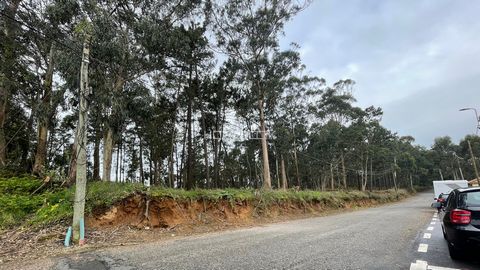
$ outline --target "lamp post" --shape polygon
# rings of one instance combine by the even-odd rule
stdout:
[[[472,110],[474,111],[477,124],[476,129],[476,135],[478,135],[478,131],[480,130],[480,120],[477,110],[474,108],[463,108],[458,111],[463,111]]]

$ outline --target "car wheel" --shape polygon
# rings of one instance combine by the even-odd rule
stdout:
[[[459,249],[454,247],[451,243],[448,243],[448,246],[449,254],[452,260],[458,260],[462,259],[464,254],[463,254],[462,250]]]
[[[447,240],[447,235],[446,235],[444,227],[442,225],[442,231],[444,239]]]

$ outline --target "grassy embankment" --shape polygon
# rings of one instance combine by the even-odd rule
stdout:
[[[198,189],[189,191],[178,189],[170,189],[154,187],[149,190],[138,184],[125,184],[98,182],[91,182],[88,186],[86,204],[86,214],[91,214],[94,209],[105,209],[135,193],[141,193],[151,199],[173,199],[179,202],[200,200],[213,202],[226,201],[233,205],[237,202],[247,202],[260,209],[264,209],[274,204],[289,202],[300,204],[321,203],[330,209],[341,208],[346,204],[357,201],[370,200],[380,203],[395,201],[408,195],[407,190],[399,190],[398,194],[393,190],[380,191],[374,192],[344,191],[324,192],[308,190],[302,191],[289,190],[283,191],[278,190],[268,191],[249,189],[218,189],[212,190]],[[74,188],[45,188],[32,195],[34,191],[42,185],[41,181],[31,176],[26,175],[17,177],[0,177],[0,231],[6,229],[19,226],[30,227],[38,227],[58,223],[70,223],[73,213]]]

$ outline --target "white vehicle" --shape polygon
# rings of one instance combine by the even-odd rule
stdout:
[[[446,180],[444,181],[433,181],[434,193],[434,199],[438,198],[440,194],[448,194],[453,190],[459,188],[467,188],[468,186],[468,181],[466,180]]]

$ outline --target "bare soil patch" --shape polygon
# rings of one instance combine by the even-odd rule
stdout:
[[[22,228],[1,232],[0,237],[0,264],[11,268],[18,263],[36,259],[106,247],[122,245],[129,245],[175,238],[195,234],[206,233],[242,227],[257,226],[263,224],[294,219],[319,216],[382,204],[374,199],[365,199],[341,203],[335,206],[329,205],[323,202],[293,202],[289,201],[273,203],[264,206],[247,201],[233,202],[227,200],[211,201],[204,200],[184,201],[179,201],[169,198],[152,199],[142,194],[135,194],[118,202],[109,208],[97,209],[86,219],[87,229],[86,236],[87,242],[86,246],[65,248],[63,243],[66,232],[66,225],[58,224],[33,230]]]

